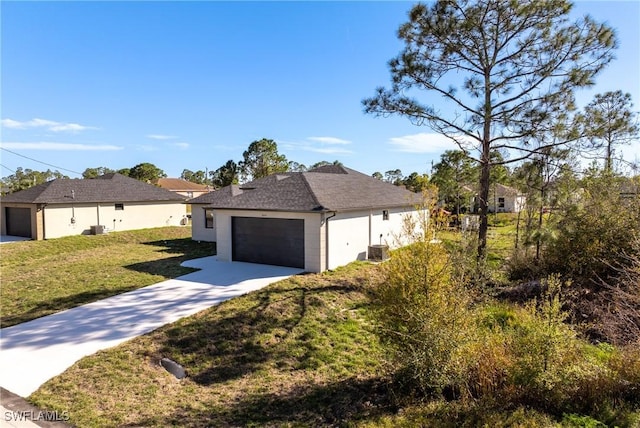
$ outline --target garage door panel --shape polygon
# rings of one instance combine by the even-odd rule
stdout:
[[[238,261],[304,268],[304,220],[298,219],[263,218],[243,217],[232,217],[232,259]]]
[[[28,208],[5,207],[6,225],[7,234],[11,236],[16,236],[32,238],[31,221],[31,210]]]

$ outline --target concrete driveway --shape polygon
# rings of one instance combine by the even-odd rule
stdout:
[[[78,360],[99,350],[111,347],[217,304],[223,301],[264,287],[269,284],[301,272],[301,269],[236,262],[221,262],[212,257],[188,261],[185,266],[198,268],[202,270],[174,279],[163,282],[0,330],[0,386],[25,398],[48,380],[64,371]]]
[[[0,244],[4,244],[16,242],[20,242],[24,241],[31,240],[31,238],[21,237],[6,235],[0,235]]]

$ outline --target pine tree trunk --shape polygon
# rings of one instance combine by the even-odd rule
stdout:
[[[488,204],[490,181],[490,170],[489,147],[488,142],[484,144],[481,162],[480,193],[479,191],[479,214],[480,220],[478,240],[478,252],[477,256],[479,261],[486,258],[487,235],[488,231]]]

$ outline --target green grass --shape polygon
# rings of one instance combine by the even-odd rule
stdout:
[[[81,427],[144,426],[154,427],[257,426],[447,427],[460,426],[532,427],[559,426],[598,426],[599,421],[580,414],[551,415],[525,404],[509,407],[499,403],[470,400],[449,401],[439,398],[416,399],[390,382],[394,367],[389,366],[385,349],[375,333],[371,318],[371,289],[382,282],[381,265],[357,262],[331,272],[299,275],[223,303],[110,349],[101,351],[79,361],[62,374],[46,383],[28,399],[43,409],[69,412],[72,424]],[[171,257],[187,258],[185,238],[165,239],[140,238],[141,245],[153,249],[125,270],[154,272],[158,261],[176,267]],[[491,229],[495,234],[490,239],[491,251],[508,249],[509,234],[513,225],[505,224]],[[164,356],[184,365],[188,376],[178,381],[158,364]],[[620,426],[636,426],[640,421],[638,409],[611,417]],[[611,348],[590,347],[589,358],[603,362],[611,358]],[[490,314],[497,322],[506,321],[512,311],[506,306]],[[127,245],[132,238],[114,236],[116,247]],[[101,255],[105,244],[82,250]],[[54,256],[40,247],[41,258]],[[453,234],[442,239],[459,239],[459,235]]]
[[[493,280],[497,283],[503,283],[506,279],[506,273],[503,268],[510,257],[512,256],[515,244],[517,214],[509,213],[489,214],[489,227],[487,233],[487,267],[491,269]],[[456,230],[441,230],[436,233],[437,238],[448,244],[459,243],[463,240],[467,239],[472,240],[477,240],[478,231],[471,231],[463,232]],[[475,255],[477,249],[474,244],[467,249]]]
[[[0,296],[1,317],[0,324],[2,328],[17,324],[57,312],[189,273],[194,270],[179,266],[183,261],[215,254],[215,244],[193,242],[189,228],[169,227],[125,232],[119,232],[95,236],[75,236],[43,241],[27,241],[0,245],[0,274],[2,285]]]
[[[377,279],[379,266],[364,263],[356,263],[331,273],[296,276],[247,295],[231,300],[121,345],[83,359],[59,376],[48,382],[30,397],[34,403],[48,409],[67,409],[72,423],[80,427],[143,426],[248,426],[283,425],[323,426],[370,417],[374,413],[386,410],[387,397],[384,391],[384,381],[380,379],[380,346],[367,318],[368,304],[367,287]],[[179,381],[157,364],[162,357],[168,357],[185,366],[189,377]]]
[[[527,406],[507,407],[500,403],[476,401],[447,401],[441,398],[416,399],[391,384],[392,369],[384,347],[375,333],[371,317],[371,290],[382,282],[381,265],[357,262],[331,272],[299,275],[223,303],[115,347],[84,358],[60,375],[50,380],[28,398],[32,403],[44,409],[69,413],[72,425],[84,427],[141,426],[155,427],[256,426],[449,427],[466,426],[527,427],[576,426],[576,422],[599,422],[582,415],[551,415]],[[184,366],[187,372],[186,379],[177,380],[158,364],[165,356]],[[619,426],[634,426],[640,419],[638,411],[615,419]],[[611,349],[594,347],[589,355],[601,361],[611,357]],[[498,321],[509,313],[508,308],[491,315]]]

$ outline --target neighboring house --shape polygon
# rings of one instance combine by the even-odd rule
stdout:
[[[490,188],[488,202],[488,212],[493,213],[516,213],[525,209],[526,203],[526,196],[518,191],[517,189],[501,184],[492,184]],[[474,193],[469,202],[468,212],[474,213],[478,213],[478,194]],[[462,186],[465,191],[473,192],[470,186]]]
[[[508,213],[516,213],[522,211],[526,205],[526,196],[520,193],[517,189],[500,184],[491,185],[489,197],[489,204],[488,208],[489,212]]]
[[[72,235],[95,234],[110,231],[117,231],[185,224],[186,212],[185,198],[167,190],[113,172],[93,179],[58,179],[4,196],[0,199],[1,235],[14,235],[40,240]]]
[[[160,178],[156,183],[156,185],[164,189],[174,192],[187,198],[192,198],[200,196],[213,190],[211,187],[205,185],[189,182],[189,181],[177,178]]]
[[[217,242],[218,259],[224,261],[241,261],[297,267],[309,272],[320,272],[359,260],[368,259],[369,246],[384,244],[395,247],[408,242],[401,239],[405,217],[419,214],[420,195],[342,166],[328,165],[305,172],[293,172],[276,174],[241,185],[232,185],[188,201],[192,206],[192,239]]]

